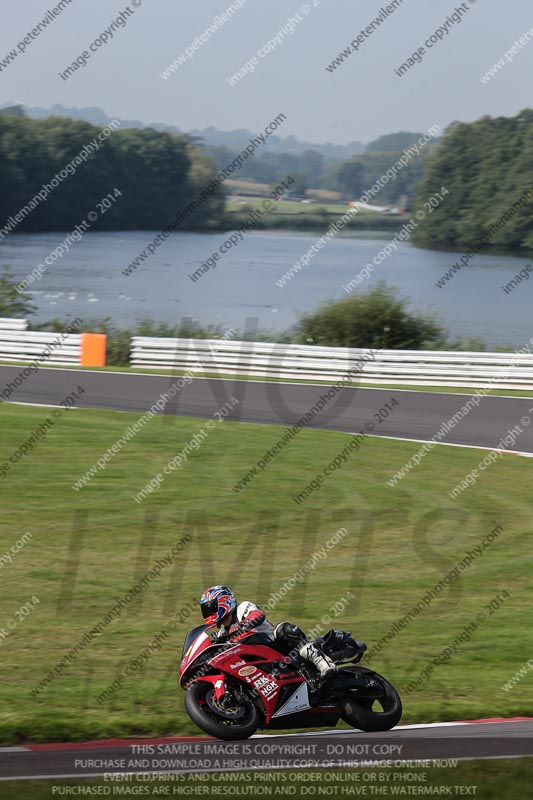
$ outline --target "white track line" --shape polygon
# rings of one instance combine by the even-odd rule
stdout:
[[[531,458],[533,458],[533,452],[521,451],[514,451],[499,449],[493,447],[447,442],[433,442],[433,440],[415,439],[416,438],[394,436],[375,434],[370,434],[365,432],[365,436],[381,439],[388,439],[398,441],[406,441],[416,443],[432,443],[435,445],[439,445],[472,449],[476,449],[492,451],[496,450],[503,454],[516,455]],[[355,435],[362,432],[357,431],[350,434],[351,435]],[[333,430],[331,429],[318,429],[321,430]],[[337,431],[341,432],[345,431]]]
[[[438,445],[490,451],[496,450],[496,448],[487,446],[445,442],[433,442],[433,440],[418,439],[407,437],[395,436],[380,434],[372,434],[365,432],[365,436],[370,438],[385,439],[395,441],[410,442],[422,444],[431,443]],[[14,401],[5,401],[5,403],[12,405],[37,407],[52,408],[59,408],[61,407],[49,404]],[[126,411],[119,409],[105,409],[94,407],[74,407],[69,410],[81,411],[86,410],[108,411],[116,413],[140,413],[137,411]],[[497,450],[503,454],[514,455],[529,458],[533,458],[533,452],[521,451]],[[281,426],[286,423],[277,422],[265,423],[261,423],[248,420],[228,420],[228,422],[246,424],[256,424]],[[320,430],[326,432],[335,432],[344,433],[352,436],[361,433],[360,431],[351,432],[330,428],[312,428],[312,430]]]
[[[332,729],[324,731],[300,732],[289,734],[256,734],[249,738],[255,739],[272,738],[283,738],[313,736],[319,736],[331,734],[340,735],[359,733],[365,733],[358,729]],[[476,724],[477,720],[471,721],[452,721],[429,723],[423,723],[403,725],[396,726],[393,730],[397,731],[434,728],[441,727],[450,727]],[[30,748],[22,746],[14,746],[12,747],[0,747],[0,752],[14,752],[18,751],[33,752],[39,753],[44,751],[35,751]],[[510,720],[504,720],[497,722],[490,720],[486,723],[477,723],[480,724],[501,724]],[[112,747],[102,749],[121,749],[117,744]],[[123,747],[128,747],[128,744]]]
[[[3,401],[6,403],[11,405],[28,406],[36,407],[53,408],[60,408],[60,406],[52,404],[38,403],[25,402],[15,401]],[[74,406],[70,408],[75,408]]]
[[[0,747],[0,753],[4,753],[17,752],[22,751],[31,752],[30,748],[19,746],[13,746],[11,747]]]
[[[280,737],[287,738],[295,736],[316,736],[332,734],[337,735],[341,735],[357,733],[364,733],[362,730],[353,728],[354,729],[334,729],[323,731],[314,731],[305,733],[283,734],[263,734],[255,735],[249,738],[255,739],[264,738],[278,738]],[[399,725],[391,730],[396,731],[442,727],[470,725],[472,722],[464,722],[441,722],[422,724]],[[389,731],[385,733],[391,733]]]

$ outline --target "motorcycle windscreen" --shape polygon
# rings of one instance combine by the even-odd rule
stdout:
[[[213,626],[203,624],[194,628],[190,630],[186,637],[183,647],[182,652],[182,659],[183,659],[195,640],[196,640],[201,633],[211,627]]]

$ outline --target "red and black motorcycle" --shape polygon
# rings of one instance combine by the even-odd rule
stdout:
[[[185,707],[192,720],[206,733],[223,740],[247,739],[258,729],[281,729],[335,726],[340,719],[363,731],[384,731],[393,728],[402,716],[402,704],[398,692],[386,679],[374,671],[357,665],[367,648],[365,642],[356,642],[347,631],[332,630],[314,641],[339,667],[336,673],[324,682],[320,681],[308,663],[294,653],[285,656],[269,645],[220,642],[212,641],[207,632],[211,626],[201,625],[190,631],[185,640],[180,668],[180,684],[186,690]]]

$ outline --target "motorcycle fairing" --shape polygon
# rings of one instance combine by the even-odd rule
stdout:
[[[294,692],[291,696],[271,717],[274,718],[303,711],[311,708],[309,701],[308,686],[306,682],[304,682],[297,686]]]
[[[226,649],[214,656],[211,660],[211,666],[239,681],[246,683],[253,689],[260,699],[265,712],[265,723],[275,716],[281,692],[285,687],[291,688],[289,684],[293,683],[297,691],[306,683],[300,673],[292,671],[284,675],[273,676],[270,671],[273,663],[279,662],[282,654],[267,645],[253,645],[253,654],[248,650],[246,644],[242,643],[231,648]],[[302,710],[310,708],[307,686],[305,692],[305,703],[301,706]],[[284,714],[294,713],[295,709],[291,706]],[[294,698],[293,705],[299,703]],[[242,666],[241,661],[246,662]]]
[[[337,672],[328,682],[328,688],[338,690],[354,688],[369,688],[373,683],[372,679],[375,671],[367,668],[356,666],[358,667],[342,667]]]
[[[224,675],[209,675],[200,677],[198,680],[208,683],[212,684],[215,698],[218,700],[226,693],[227,689],[226,683]]]
[[[211,664],[217,668],[223,669],[229,672],[233,672],[230,662],[234,662],[237,655],[242,661],[244,650],[246,663],[251,667],[254,663],[263,662],[275,662],[284,657],[277,651],[267,645],[256,644],[248,646],[253,648],[253,652],[250,652],[243,643],[236,643],[234,647],[227,648],[211,659]]]

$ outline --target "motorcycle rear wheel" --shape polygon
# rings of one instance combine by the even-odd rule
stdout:
[[[402,702],[397,690],[381,675],[374,673],[372,677],[382,689],[382,697],[376,698],[361,696],[358,691],[353,691],[346,694],[341,703],[341,718],[351,726],[367,732],[374,732],[390,730],[398,724],[402,715]]]
[[[258,728],[260,721],[260,715],[251,698],[245,693],[241,691],[235,696],[239,706],[233,715],[228,715],[221,709],[219,714],[214,706],[214,692],[212,684],[202,681],[195,681],[187,690],[185,696],[185,708],[190,717],[197,726],[210,735],[223,740],[240,740],[249,738]]]

